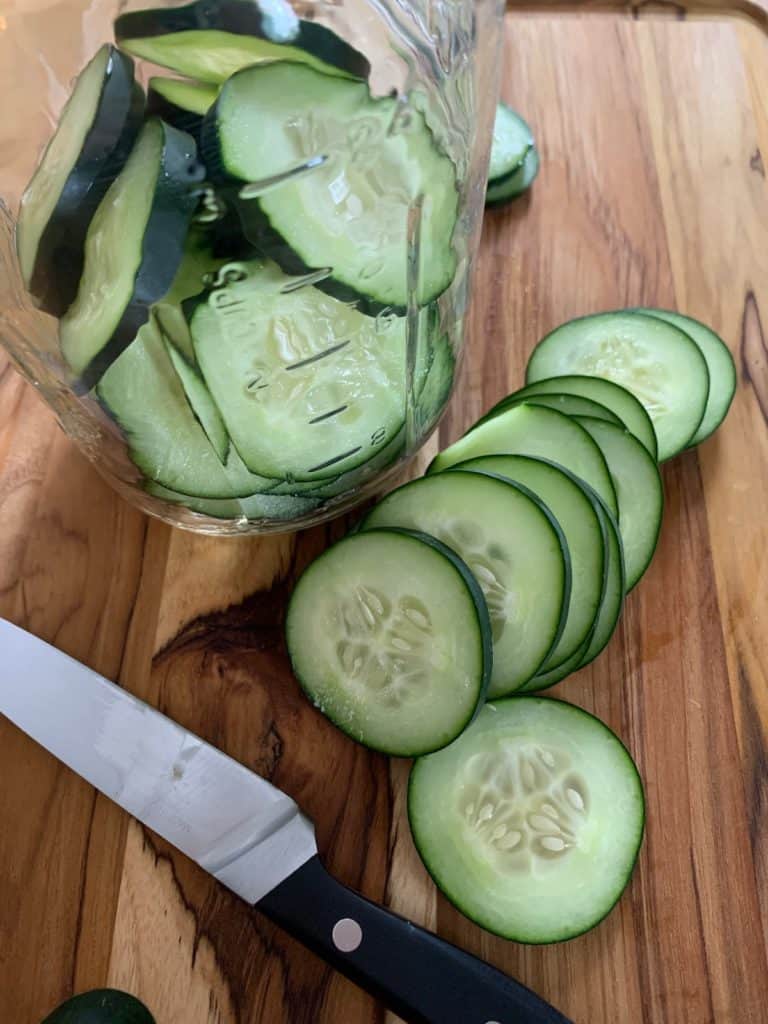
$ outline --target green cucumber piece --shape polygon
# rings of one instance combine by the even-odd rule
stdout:
[[[467,731],[447,749],[418,760],[412,769],[408,793],[408,816],[416,848],[437,886],[459,910],[482,927],[511,941],[539,944],[568,940],[596,926],[618,901],[631,876],[643,836],[645,812],[642,782],[629,752],[609,728],[587,712],[560,701],[530,696],[515,697],[487,705]]]
[[[164,338],[171,362],[183,386],[188,402],[201,425],[220,461],[225,464],[229,456],[230,439],[220,413],[212,398],[204,381],[196,367],[190,364],[171,342]]]
[[[521,395],[518,399],[514,396],[509,396],[504,405],[500,407],[498,411],[502,411],[522,402],[532,405],[549,407],[569,416],[589,416],[623,426],[619,418],[609,409],[599,403],[581,396],[566,394],[554,394]],[[498,412],[493,411],[482,418],[479,422],[485,422]]]
[[[559,641],[567,617],[571,580],[570,560],[567,543],[560,528],[549,509],[527,489],[509,481],[459,470],[414,481],[388,494],[364,519],[361,529],[399,527],[424,531],[451,547],[474,573],[485,595],[492,625],[494,658],[490,692],[493,697],[517,690],[540,669]]]
[[[556,329],[539,342],[529,361],[526,374],[527,383],[559,375],[588,374],[614,381],[633,393],[644,405],[653,423],[658,442],[658,459],[663,462],[687,446],[701,425],[709,394],[709,375],[706,361],[695,342],[679,328],[658,318],[631,312],[600,313],[571,321]]]
[[[303,574],[294,590],[287,612],[286,637],[294,673],[312,702],[342,730],[365,746],[396,756],[412,756],[448,745],[469,724],[484,700],[491,672],[491,630],[484,598],[470,571],[452,551],[431,537],[401,531],[377,530],[350,535],[320,556]]]
[[[491,207],[504,205],[527,191],[532,185],[538,175],[540,168],[540,158],[537,150],[534,145],[528,152],[520,168],[512,174],[498,182],[489,182],[486,193],[485,202],[486,207]]]
[[[534,143],[531,129],[521,116],[504,102],[498,102],[494,122],[488,173],[488,181],[489,187],[497,185],[506,179],[520,168]]]
[[[194,114],[202,117],[215,102],[218,96],[219,90],[216,86],[204,83],[157,76],[149,78],[148,93],[150,101],[155,97],[162,99],[166,103],[183,112]]]
[[[79,994],[65,1001],[47,1016],[41,1024],[156,1024],[147,1007],[133,996],[123,991],[112,989],[98,989]]]
[[[434,459],[428,470],[429,474],[437,473],[460,462],[486,455],[505,454],[518,454],[544,458],[562,464],[597,491],[615,515],[618,509],[614,488],[604,456],[589,434],[571,418],[555,410],[522,403],[506,410],[489,421],[479,424]]]
[[[289,529],[294,529],[293,522],[317,510],[322,503],[316,498],[268,493],[257,493],[235,498],[203,498],[193,495],[185,495],[148,480],[144,488],[147,493],[172,505],[180,505],[191,511],[211,518],[223,520],[246,520],[251,523],[258,522],[268,524],[279,522],[290,523]]]

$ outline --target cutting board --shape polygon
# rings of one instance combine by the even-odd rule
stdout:
[[[57,427],[54,418],[4,360],[0,365],[0,612],[120,683],[291,793],[317,822],[319,846],[328,864],[343,880],[515,975],[582,1024],[763,1024],[768,1018],[768,438],[768,353],[762,320],[768,301],[768,43],[763,5],[740,3],[751,18],[685,19],[685,9],[573,13],[541,5],[507,14],[503,96],[531,120],[541,144],[543,171],[530,197],[486,216],[467,354],[461,385],[427,455],[450,441],[502,394],[520,384],[527,355],[539,337],[567,318],[619,305],[650,304],[682,309],[712,324],[731,345],[740,371],[736,404],[718,436],[665,466],[666,510],[658,555],[628,603],[615,639],[596,663],[558,687],[557,694],[598,714],[624,739],[639,763],[647,789],[648,827],[638,869],[619,907],[594,932],[567,944],[530,949],[495,939],[471,924],[438,896],[414,853],[403,809],[408,765],[370,754],[340,735],[305,701],[290,674],[282,637],[284,606],[297,573],[345,528],[341,523],[282,538],[218,540],[177,532],[138,513],[114,495]],[[105,985],[128,989],[146,1002],[160,1024],[393,1024],[394,1018],[80,781],[3,720],[0,731],[0,1021],[33,1024],[72,992]]]

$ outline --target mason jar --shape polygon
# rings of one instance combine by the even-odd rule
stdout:
[[[344,512],[378,488],[416,452],[435,428],[452,393],[462,352],[496,99],[502,6],[497,0],[210,0],[148,7],[132,0],[13,0],[0,21],[0,72],[6,114],[1,124],[0,338],[16,367],[39,391],[68,435],[118,491],[145,511],[174,525],[215,534],[294,530]]]

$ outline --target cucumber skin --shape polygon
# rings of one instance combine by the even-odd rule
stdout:
[[[155,1020],[145,1005],[133,996],[120,990],[110,989],[98,989],[79,994],[67,1000],[49,1014],[41,1024],[155,1024]]]
[[[625,753],[628,764],[632,769],[635,776],[642,807],[641,819],[636,852],[627,873],[625,884],[618,893],[615,900],[608,908],[581,931],[544,941],[527,938],[520,932],[497,933],[501,938],[529,945],[543,946],[573,939],[590,931],[605,920],[620,900],[624,893],[636,866],[645,832],[646,812],[647,806],[643,782],[638,769],[628,749],[618,735],[611,730],[596,716],[580,707],[553,697],[540,697],[533,692],[532,694],[517,694],[504,698],[497,698],[488,703],[488,707],[497,707],[504,704],[532,700],[561,704],[594,720],[601,728],[610,733]],[[429,859],[418,843],[416,831],[411,826],[411,832],[415,847],[428,873],[447,900],[461,913],[480,927],[487,930],[485,925],[471,916],[459,901],[442,888],[438,876],[430,867]],[[416,758],[409,776],[406,804],[408,808],[409,826],[411,818],[411,801],[419,766],[424,758]]]
[[[101,200],[126,161],[137,137],[144,117],[145,101],[143,89],[134,81],[134,60],[110,46],[111,51],[96,112],[75,165],[71,171],[40,239],[29,289],[43,311],[58,317],[63,315],[76,297],[83,270],[85,240],[90,223]],[[121,128],[115,136],[116,125]]]
[[[277,42],[264,31],[264,20],[257,4],[234,0],[201,0],[182,7],[149,9],[122,14],[115,20],[114,29],[116,42],[140,37],[144,38],[194,30],[215,30],[228,32],[236,35],[251,36]],[[285,41],[287,45],[301,49],[356,78],[367,79],[372,69],[366,57],[327,27],[301,19],[297,36]]]
[[[152,206],[143,237],[141,261],[134,282],[133,293],[110,340],[93,358],[81,375],[78,390],[90,391],[106,371],[135,338],[139,330],[149,319],[150,307],[164,296],[170,288],[183,257],[184,248],[193,213],[198,204],[198,191],[205,172],[197,157],[197,146],[191,136],[163,123],[165,136],[161,161],[156,181]]]

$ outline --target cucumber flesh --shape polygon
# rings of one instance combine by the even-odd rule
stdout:
[[[590,399],[567,394],[560,394],[525,395],[514,401],[511,395],[508,401],[500,410],[506,409],[522,402],[532,405],[550,408],[570,416],[588,416],[608,421],[623,427],[619,418],[606,407]],[[482,418],[480,422],[484,422],[497,413],[493,411]]]
[[[570,559],[565,538],[551,513],[530,491],[511,482],[459,470],[414,481],[388,494],[364,519],[361,529],[399,527],[427,532],[452,548],[471,569],[484,592],[491,620],[494,660],[490,691],[492,696],[509,693],[523,685],[538,670],[556,646],[565,624],[570,594]]]
[[[531,490],[549,509],[560,524],[566,539],[571,560],[572,578],[570,598],[566,622],[560,640],[539,671],[544,672],[569,660],[577,652],[586,653],[584,644],[598,615],[607,571],[602,528],[594,500],[575,476],[566,470],[551,463],[519,455],[500,455],[483,457],[458,464],[455,469],[494,475],[522,484]]]
[[[652,420],[657,437],[659,461],[664,461],[686,447],[697,431],[704,415],[709,393],[709,375],[706,361],[694,341],[682,330],[658,318],[630,312],[596,314],[566,323],[540,341],[529,360],[526,376],[527,383],[560,375],[589,374],[611,380],[625,387],[641,401]]]
[[[540,168],[540,158],[537,150],[534,145],[528,152],[520,168],[508,177],[498,182],[489,183],[486,193],[485,206],[490,207],[504,205],[525,192],[530,188],[538,175]]]
[[[604,724],[581,709],[559,701],[531,696],[493,702],[485,707],[467,731],[447,749],[418,760],[411,773],[408,795],[408,814],[415,845],[429,873],[447,898],[464,914],[489,931],[520,943],[547,943],[566,940],[593,928],[615,905],[629,881],[641,843],[644,826],[644,795],[638,771],[624,745]]]
[[[484,598],[467,567],[449,549],[428,537],[385,529],[350,535],[314,561],[296,584],[287,612],[286,637],[294,672],[313,703],[345,732],[368,747],[396,756],[411,756],[445,747],[469,724],[485,697],[491,666],[490,624]]]
[[[734,396],[737,382],[736,368],[733,357],[725,342],[710,328],[694,318],[670,311],[649,308],[636,310],[640,313],[657,317],[668,322],[684,331],[690,336],[699,348],[707,363],[709,373],[710,389],[703,418],[695,434],[688,444],[689,448],[697,445],[711,435],[720,425],[727,414]]]
[[[188,401],[219,459],[225,464],[229,455],[230,439],[220,413],[213,400],[204,381],[196,367],[190,364],[171,342],[164,338],[171,362],[182,384]]]
[[[451,396],[456,372],[456,359],[448,334],[443,334],[430,344],[431,350],[429,366],[422,385],[415,396],[414,407],[415,432],[420,436],[426,436],[438,420]]]
[[[317,510],[321,504],[319,499],[287,495],[277,495],[270,493],[258,493],[237,498],[205,498],[182,494],[152,481],[146,481],[145,488],[147,493],[172,505],[181,505],[189,511],[215,519],[226,520],[246,520],[250,523],[261,522],[268,524],[283,521],[290,523]]]
[[[498,102],[494,122],[488,174],[489,186],[497,184],[518,170],[534,143],[530,128],[520,115],[503,102]]]
[[[153,77],[148,80],[150,96],[154,93],[167,102],[183,111],[198,115],[202,117],[215,102],[218,96],[219,90],[215,85],[199,82],[182,80],[166,77]]]
[[[662,480],[656,463],[636,438],[623,428],[588,417],[577,417],[579,423],[589,432],[604,454],[615,485],[619,507],[619,527],[621,535],[625,565],[627,592],[635,586],[649,565],[655,551],[661,526],[664,501]]]
[[[618,509],[614,487],[602,452],[586,431],[571,418],[555,410],[523,403],[515,406],[488,421],[477,426],[435,458],[428,469],[429,474],[437,473],[459,462],[486,455],[507,454],[519,454],[542,458],[562,464],[598,492],[615,515]]]
[[[239,454],[251,471],[263,476],[300,481],[327,481],[370,460],[398,434],[404,422],[405,319],[394,317],[381,334],[382,323],[308,285],[299,286],[270,262],[229,263],[221,272],[220,284],[195,306],[189,321],[197,361]]]

